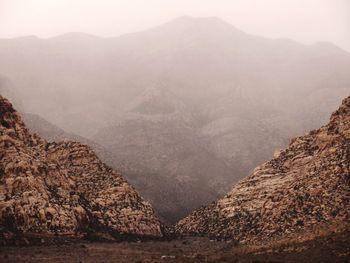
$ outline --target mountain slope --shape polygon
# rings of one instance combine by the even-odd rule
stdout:
[[[41,235],[67,235],[74,236],[85,235],[90,232],[107,231],[115,235],[122,234],[160,236],[160,224],[149,203],[145,202],[131,186],[118,174],[103,164],[87,146],[74,142],[49,143],[35,135],[31,135],[21,120],[20,116],[6,99],[0,96],[0,172],[1,176],[0,187],[0,231],[3,242],[21,234],[35,233]]]
[[[288,234],[312,229],[314,227],[326,227],[331,229],[339,225],[345,225],[350,222],[350,96],[342,102],[339,109],[333,113],[328,124],[303,136],[293,139],[288,148],[277,154],[275,158],[259,166],[247,177],[234,186],[232,190],[223,198],[209,206],[201,208],[177,223],[176,230],[181,233],[192,234],[202,234],[234,238],[243,242],[248,241],[265,240],[271,238],[286,237]]]
[[[163,220],[168,223],[173,223],[201,205],[210,203],[227,190],[227,182],[232,176],[228,166],[209,149],[207,138],[198,133],[196,126],[196,111],[177,97],[172,92],[156,88],[148,91],[138,97],[128,105],[128,114],[118,124],[104,128],[91,139],[105,146],[108,152],[112,152],[116,162],[113,166],[118,165],[127,178],[138,190],[144,196],[152,203]]]
[[[171,196],[177,197],[169,202],[191,210],[195,204],[186,202],[182,197],[192,195],[193,189],[206,201],[213,200],[260,163],[271,158],[274,149],[285,147],[288,139],[325,124],[326,118],[337,105],[339,100],[349,95],[350,75],[350,54],[330,44],[320,43],[312,45],[304,45],[288,39],[271,39],[250,35],[217,18],[204,18],[182,17],[160,26],[144,31],[113,38],[100,38],[80,33],[71,33],[54,38],[44,39],[33,37],[0,40],[0,72],[14,83],[23,101],[23,110],[40,116],[66,131],[96,141],[110,152],[114,160],[102,159],[115,168],[122,166],[126,177],[159,207],[166,209],[169,204],[163,196],[159,182],[163,180],[165,185],[181,185],[180,178],[193,176],[187,182],[188,188],[178,186]],[[209,176],[214,181],[222,182],[214,193],[206,186],[200,191],[196,188],[201,179]],[[184,212],[174,215],[167,212],[162,215],[168,219],[183,216]],[[177,157],[182,154],[189,157],[187,161]],[[146,187],[153,187],[151,194]],[[196,165],[188,165],[192,159]],[[142,165],[139,169],[134,163]]]

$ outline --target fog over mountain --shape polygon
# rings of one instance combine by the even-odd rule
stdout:
[[[29,126],[38,127],[36,132],[44,134],[41,124],[43,118],[66,133],[83,137],[104,149],[97,154],[109,153],[104,161],[123,172],[124,176],[146,199],[150,200],[162,219],[171,223],[200,206],[209,203],[229,190],[234,182],[247,175],[249,171],[262,162],[271,158],[274,150],[285,146],[291,137],[322,125],[343,98],[350,94],[350,54],[330,43],[322,42],[311,45],[304,45],[288,39],[270,39],[251,35],[218,18],[195,18],[185,16],[148,30],[118,37],[103,38],[81,33],[70,33],[53,38],[43,39],[32,36],[10,39],[0,39],[0,94],[4,93],[18,105],[23,113],[39,115]]]

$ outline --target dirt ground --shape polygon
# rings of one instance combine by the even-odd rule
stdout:
[[[168,241],[160,241],[107,243],[80,241],[82,242],[64,242],[57,244],[47,244],[32,246],[24,246],[0,247],[0,263],[12,262],[16,263],[25,262],[53,262],[57,263],[80,262],[92,263],[107,262],[209,262],[350,262],[350,233],[342,233],[315,240],[285,245],[242,246],[225,241],[215,241],[204,238],[190,238]]]

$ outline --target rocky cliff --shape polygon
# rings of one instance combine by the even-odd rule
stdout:
[[[101,230],[107,231],[113,235],[126,234],[141,236],[161,236],[160,224],[150,204],[142,199],[136,191],[117,173],[102,163],[90,148],[79,143],[66,141],[58,143],[46,141],[35,135],[30,134],[21,119],[8,100],[0,96],[0,233],[3,241],[19,234],[33,233],[47,236],[56,235],[80,236],[92,231],[97,232]]]
[[[350,221],[350,96],[342,102],[339,109],[332,114],[328,124],[303,136],[292,139],[288,148],[275,154],[275,158],[259,166],[247,177],[234,186],[231,192],[223,198],[209,206],[201,208],[178,222],[175,228],[177,232],[183,234],[208,235],[233,238],[242,242],[249,241],[256,241],[282,237],[294,233],[301,233],[306,230],[322,226],[330,228],[341,225],[346,226]]]

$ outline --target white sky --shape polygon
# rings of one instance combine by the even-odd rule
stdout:
[[[245,32],[268,37],[282,37],[291,38],[303,43],[312,43],[318,41],[330,41],[350,52],[350,0],[0,0],[0,38],[7,38],[28,35],[36,35],[40,37],[48,37],[64,33],[75,31],[83,32],[101,36],[113,36],[145,29],[161,24],[179,16],[187,15],[194,16],[216,16],[222,18]]]

